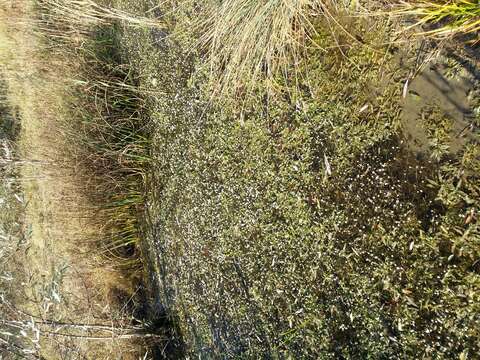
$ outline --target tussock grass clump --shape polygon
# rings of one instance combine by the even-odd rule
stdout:
[[[480,28],[480,8],[478,1],[464,0],[456,0],[452,1],[425,1],[403,2],[397,12],[403,15],[413,15],[420,18],[416,25],[434,24],[438,25],[436,28],[423,32],[423,34],[432,36],[445,37],[460,34],[467,34],[477,32]]]
[[[240,90],[252,90],[260,79],[273,80],[280,72],[286,77],[300,76],[301,63],[305,61],[305,49],[307,45],[319,46],[311,39],[316,36],[316,25],[319,18],[325,19],[326,27],[333,33],[335,37],[345,35],[358,46],[364,46],[360,40],[358,34],[351,34],[349,26],[342,23],[344,16],[350,17],[361,8],[364,14],[370,14],[373,9],[386,6],[374,3],[361,7],[357,1],[345,2],[314,0],[264,0],[260,1],[242,0],[228,0],[221,2],[208,2],[199,13],[202,20],[199,21],[202,34],[199,41],[206,49],[215,88],[221,92]],[[471,34],[480,30],[480,10],[478,2],[472,0],[438,1],[428,1],[421,0],[410,2],[401,2],[393,13],[399,15],[412,15],[419,19],[414,26],[435,24],[435,28],[422,32],[426,35],[444,37],[459,34]],[[341,51],[344,46],[337,41],[330,47],[337,47]],[[344,51],[342,55],[346,58]]]
[[[286,70],[286,64],[300,61],[300,54],[308,33],[313,31],[313,27],[310,21],[310,17],[313,12],[321,11],[322,2],[318,0],[264,0],[260,1],[242,0],[228,0],[215,5],[210,4],[207,14],[204,18],[208,19],[203,25],[205,32],[200,42],[207,47],[212,69],[220,72],[220,78],[218,86],[223,90],[235,89],[246,84],[251,87],[256,80],[263,76],[271,77],[281,69]]]

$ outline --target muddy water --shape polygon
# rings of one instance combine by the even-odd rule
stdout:
[[[429,62],[420,73],[409,82],[408,88],[404,89],[404,94],[402,118],[402,124],[408,147],[413,151],[419,154],[426,154],[430,149],[429,140],[424,121],[422,117],[425,110],[434,108],[452,124],[449,134],[449,153],[455,155],[469,142],[479,142],[479,135],[478,122],[475,118],[478,96],[480,68],[478,62],[471,58],[462,57],[458,54],[452,52]]]

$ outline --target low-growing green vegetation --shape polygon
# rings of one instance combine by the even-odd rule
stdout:
[[[122,42],[133,67],[140,70],[140,84],[157,95],[148,98],[152,128],[152,171],[149,175],[150,246],[162,291],[160,297],[177,323],[188,353],[207,358],[474,358],[478,350],[478,226],[476,220],[478,205],[478,142],[469,143],[457,156],[434,153],[425,157],[409,151],[400,120],[402,90],[415,54],[400,69],[395,60],[400,49],[390,44],[396,26],[388,21],[338,16],[336,25],[325,14],[308,18],[311,28],[298,63],[282,62],[285,71],[263,75],[267,83],[257,80],[248,97],[235,83],[233,95],[212,96],[209,78],[222,79],[223,73],[247,66],[235,62],[234,32],[224,31],[233,40],[216,43],[209,51],[225,51],[224,66],[206,68],[202,60],[213,55],[192,48],[203,29],[188,25],[204,13],[185,7],[177,14],[165,4],[162,11],[173,19],[168,30],[125,29]],[[434,113],[424,124],[432,142],[441,143],[450,131]],[[126,11],[144,11],[141,6],[122,1]],[[262,57],[239,43],[239,53]]]

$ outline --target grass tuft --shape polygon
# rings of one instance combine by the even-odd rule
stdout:
[[[480,29],[480,8],[478,1],[466,0],[456,0],[452,1],[426,1],[402,2],[397,13],[403,15],[413,15],[420,18],[414,26],[430,24],[438,25],[433,29],[421,33],[424,35],[428,35],[440,37],[446,37],[461,34],[468,34],[476,32]]]
[[[255,81],[262,77],[272,77],[287,64],[299,61],[303,45],[310,32],[314,31],[310,19],[311,14],[321,11],[321,1],[315,0],[264,0],[260,1],[242,0],[227,0],[220,4],[210,5],[209,14],[203,18],[208,20],[201,25],[206,29],[200,41],[208,50],[208,54],[212,71],[221,75],[217,86],[222,90],[234,90],[244,85],[253,86]]]

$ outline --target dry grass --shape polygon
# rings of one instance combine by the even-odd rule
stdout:
[[[280,71],[285,70],[287,64],[300,61],[303,46],[309,34],[314,31],[310,19],[313,14],[321,12],[322,2],[317,0],[302,0],[298,1],[284,0],[264,0],[260,1],[244,0],[228,0],[220,4],[214,3],[207,6],[207,14],[201,18],[206,20],[200,25],[204,29],[204,34],[200,41],[207,49],[211,69],[215,76],[221,76],[216,85],[222,90],[235,90],[244,85],[251,87],[259,79],[263,77],[271,78]]]
[[[63,0],[41,0],[40,3],[44,8],[48,8],[48,12],[53,15],[53,19],[57,22],[59,21],[69,25],[73,28],[74,24],[83,28],[101,23],[104,24],[109,24],[120,21],[126,23],[130,26],[151,27],[161,27],[161,22],[144,17],[138,17],[111,7],[103,6],[97,2],[90,0],[75,0],[67,2]]]
[[[51,46],[50,51],[63,61],[62,66],[68,70],[69,75],[63,89],[68,95],[65,105],[68,118],[73,119],[60,124],[61,138],[68,140],[63,147],[74,160],[78,177],[85,185],[85,195],[96,212],[97,227],[102,229],[103,237],[98,243],[102,253],[117,260],[124,258],[126,264],[131,264],[138,254],[136,250],[139,241],[138,228],[138,213],[143,203],[143,172],[148,163],[148,139],[144,133],[145,122],[142,113],[144,106],[142,96],[128,67],[121,63],[115,39],[115,26],[130,26],[159,27],[159,22],[140,17],[133,17],[119,10],[98,5],[90,1],[71,2],[52,0],[43,0],[37,10],[38,14],[34,22],[35,28],[45,43]]]
[[[30,279],[25,285],[16,289],[16,304],[23,312],[32,314],[42,321],[56,320],[89,324],[107,322],[119,327],[128,325],[132,315],[124,303],[130,295],[121,300],[116,294],[133,294],[136,271],[129,276],[117,269],[115,261],[108,261],[95,245],[103,244],[112,252],[116,250],[105,244],[113,239],[124,241],[136,236],[136,204],[128,207],[119,188],[130,195],[139,193],[138,184],[132,177],[140,171],[138,156],[143,149],[128,144],[131,138],[124,134],[126,126],[134,124],[137,119],[129,116],[122,118],[112,104],[125,94],[123,74],[116,69],[117,77],[90,78],[95,73],[105,75],[104,70],[74,55],[80,55],[70,50],[85,41],[88,27],[93,24],[100,25],[111,22],[115,16],[125,19],[126,15],[99,7],[90,2],[73,2],[68,24],[78,37],[54,37],[63,24],[58,22],[53,27],[50,21],[63,13],[60,1],[44,1],[41,6],[54,5],[55,13],[51,12],[40,22],[30,1],[2,2],[0,9],[0,43],[1,75],[8,84],[7,106],[17,110],[22,122],[19,150],[22,160],[19,170],[27,203],[26,220],[33,227],[26,252],[19,254],[15,270],[21,278]],[[78,353],[81,358],[109,359],[114,355],[127,359],[136,357],[139,350],[135,340],[111,336],[109,341],[100,347],[97,340],[84,336],[75,340],[70,337],[52,337],[42,333],[40,354],[48,358],[58,358],[67,352]],[[85,143],[89,140],[99,140],[113,128],[117,129],[106,143]],[[79,114],[90,115],[89,120],[71,116]],[[89,10],[80,14],[80,6],[90,6]],[[122,110],[129,100],[122,98]],[[132,184],[132,188],[122,188],[127,182]],[[90,66],[90,73],[79,72]],[[124,124],[116,127],[109,120]],[[78,16],[82,17],[76,23],[71,20]],[[100,196],[97,191],[111,191]],[[74,98],[85,91],[82,99]],[[116,143],[121,136],[124,142],[120,144]],[[131,105],[136,108],[136,98]],[[100,99],[111,103],[103,104]],[[112,172],[115,165],[117,172]]]

